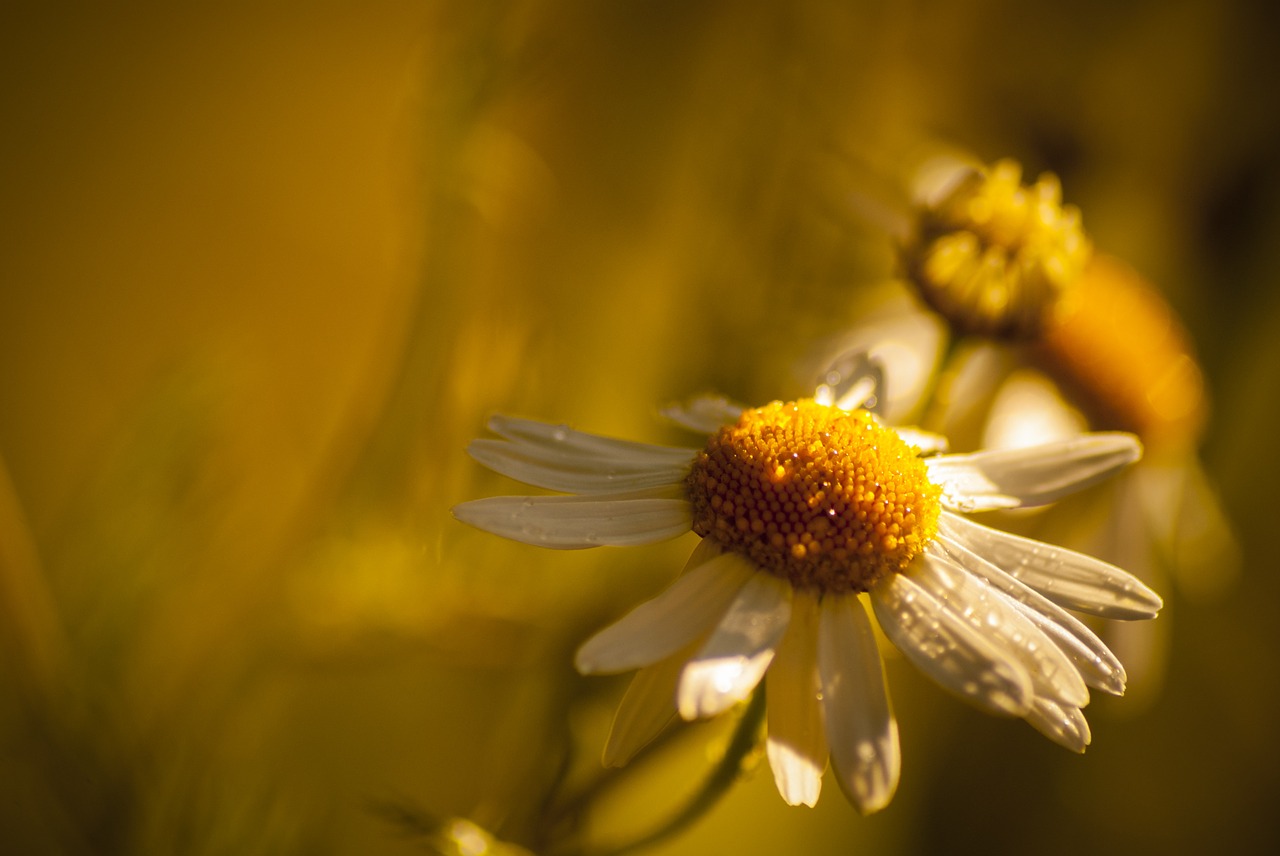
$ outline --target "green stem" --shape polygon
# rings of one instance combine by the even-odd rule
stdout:
[[[763,721],[765,711],[764,692],[758,689],[752,696],[736,727],[724,754],[689,802],[657,827],[630,841],[605,846],[597,851],[579,847],[580,842],[567,841],[565,846],[551,849],[552,856],[567,856],[590,853],[590,856],[619,856],[654,844],[678,832],[702,817],[723,797],[738,778],[745,758],[756,748],[760,726]]]
[[[566,798],[558,798],[554,789],[546,807],[545,815],[554,823],[577,817],[590,805],[638,770],[646,768],[657,758],[661,756],[669,744],[689,734],[691,723],[678,719],[658,734],[637,757],[622,767],[600,767],[592,779]]]
[[[964,336],[948,333],[945,346],[936,361],[918,406],[919,423],[920,427],[935,430],[938,417],[938,393],[944,381],[949,382],[958,355],[962,347],[969,339]]]

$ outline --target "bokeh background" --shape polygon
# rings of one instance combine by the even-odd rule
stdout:
[[[559,554],[505,543],[452,521],[452,503],[514,488],[468,461],[463,448],[497,409],[656,442],[690,442],[656,417],[660,404],[710,389],[752,402],[805,393],[797,366],[858,317],[892,274],[891,246],[874,212],[899,203],[905,154],[936,140],[1058,173],[1097,245],[1139,267],[1185,317],[1213,390],[1214,413],[1201,453],[1239,536],[1242,569],[1235,587],[1211,600],[1167,594],[1171,644],[1160,694],[1133,710],[1105,697],[1090,706],[1095,745],[1076,758],[1017,723],[980,716],[896,662],[888,670],[905,749],[902,786],[888,811],[862,819],[831,784],[816,810],[783,806],[764,766],[748,773],[711,812],[651,853],[1266,853],[1277,842],[1280,746],[1273,504],[1280,405],[1280,89],[1280,34],[1264,4],[1215,0],[1048,3],[413,2],[201,3],[5,4],[0,35],[0,852],[18,854],[481,853],[478,835],[439,833],[452,817],[534,850],[611,842],[652,825],[696,786],[724,733],[717,724],[688,729],[625,781],[593,778],[608,719],[624,683],[574,676],[570,652],[588,633],[671,580],[690,544]],[[601,795],[580,815],[562,808],[577,792]]]

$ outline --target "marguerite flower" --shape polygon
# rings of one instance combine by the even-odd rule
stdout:
[[[1090,687],[1120,695],[1125,687],[1125,669],[1101,641],[1063,607],[1111,618],[1151,618],[1162,606],[1158,596],[1124,571],[1090,557],[991,529],[969,520],[963,513],[1046,503],[1107,476],[1140,457],[1140,444],[1128,433],[1094,434],[1040,447],[959,455],[940,454],[946,441],[923,431],[885,428],[871,413],[832,406],[829,396],[743,410],[709,398],[672,415],[710,433],[702,449],[664,447],[617,440],[524,419],[495,416],[488,425],[501,439],[475,440],[468,450],[477,461],[510,478],[570,495],[496,497],[458,504],[453,513],[463,522],[518,541],[557,549],[647,544],[695,531],[702,539],[674,584],[583,644],[575,660],[581,673],[638,671],[620,705],[603,755],[606,765],[624,764],[677,714],[687,720],[720,714],[751,695],[766,676],[767,753],[778,789],[788,804],[816,804],[828,758],[839,784],[859,811],[874,812],[889,803],[899,779],[900,748],[871,616],[898,650],[941,685],[988,712],[1022,717],[1052,740],[1081,752],[1091,739],[1083,713]]]

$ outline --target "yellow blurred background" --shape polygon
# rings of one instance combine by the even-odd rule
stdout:
[[[587,634],[672,578],[690,544],[560,554],[502,542],[452,521],[451,504],[513,488],[467,460],[463,448],[497,409],[658,443],[690,441],[656,418],[659,405],[704,390],[756,402],[805,393],[799,364],[855,320],[892,271],[889,240],[861,214],[894,194],[904,153],[936,139],[1058,173],[1096,243],[1157,281],[1196,337],[1216,407],[1202,455],[1240,535],[1244,569],[1233,591],[1204,603],[1166,594],[1172,641],[1162,695],[1136,712],[1107,697],[1089,707],[1095,742],[1083,759],[1061,751],[1022,725],[973,713],[898,662],[888,668],[905,752],[902,786],[888,811],[862,819],[830,788],[816,810],[786,808],[764,768],[745,778],[710,814],[649,853],[1260,852],[1275,842],[1280,762],[1277,574],[1268,551],[1280,408],[1280,203],[1280,31],[1258,3],[1025,4],[1007,0],[942,3],[489,3],[330,0],[308,4],[11,4],[0,27],[0,681],[0,853],[434,853],[434,820],[464,816],[500,838],[538,849],[549,843],[548,801],[561,776],[589,779],[622,683],[573,675],[570,652]],[[583,822],[593,842],[648,825],[702,774],[714,728],[695,729]]]

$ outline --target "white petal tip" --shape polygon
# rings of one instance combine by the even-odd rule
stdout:
[[[483,506],[477,506],[478,500],[473,500],[456,504],[450,510],[451,516],[458,521],[477,528],[484,528],[479,521],[484,520]]]
[[[1103,681],[1098,682],[1095,688],[1112,696],[1117,697],[1123,697],[1126,692],[1127,676],[1123,674],[1113,675]]]
[[[1114,667],[1106,676],[1092,685],[1097,689],[1117,697],[1124,695],[1127,687],[1128,675],[1122,664],[1116,659]]]
[[[1133,463],[1141,460],[1144,454],[1144,448],[1139,438],[1133,435],[1122,435],[1127,437],[1129,450],[1127,455],[1128,463]]]
[[[1156,619],[1164,606],[1162,598],[1153,591],[1135,579],[1130,578],[1121,583],[1121,591],[1113,592],[1110,602],[1097,605],[1093,612],[1101,617],[1121,621],[1147,620]]]
[[[1039,699],[1033,712],[1027,717],[1027,721],[1043,735],[1065,749],[1081,755],[1091,741],[1091,730],[1081,708],[1062,706],[1044,699]]]
[[[1128,432],[1112,431],[1108,432],[1093,432],[1059,444],[1064,447],[1084,450],[1112,465],[1123,466],[1140,460],[1143,455],[1143,445],[1137,436]]]
[[[784,802],[792,806],[815,806],[819,799],[826,762],[825,754],[820,761],[780,741],[771,738],[767,744],[767,753],[777,789]]]
[[[1123,610],[1134,618],[1141,620],[1152,619],[1158,616],[1164,606],[1163,598],[1156,592],[1140,580],[1125,572],[1122,580],[1119,584],[1120,590],[1118,599]]]
[[[801,780],[792,780],[785,782],[775,777],[775,783],[784,802],[791,806],[800,806],[815,807],[819,799],[821,786],[821,772],[814,777],[810,778],[808,774]]]
[[[582,675],[589,675],[598,674],[597,669],[597,665],[589,653],[584,652],[584,647],[579,649],[574,658],[574,666],[577,672]]]
[[[853,787],[846,787],[845,791],[850,801],[860,814],[867,815],[877,813],[889,805],[896,791],[897,783],[896,776],[892,779],[885,778],[890,771],[880,770],[862,782],[854,783]]]
[[[614,625],[610,625],[582,644],[575,653],[574,666],[578,673],[584,675],[603,675],[618,674],[649,665],[653,660],[642,662],[635,656],[623,656],[629,652],[619,651],[611,631]]]
[[[618,674],[647,666],[659,658],[642,658],[648,661],[643,662],[630,651],[619,646],[614,629],[616,621],[585,641],[577,650],[574,657],[574,667],[581,675],[601,675]]]
[[[869,797],[865,798],[860,802],[855,799],[853,803],[858,812],[865,816],[876,813],[887,807],[891,800],[893,795],[886,798],[877,797],[873,799]]]

